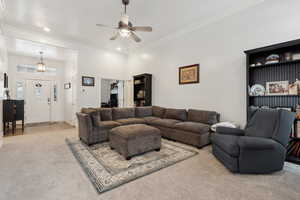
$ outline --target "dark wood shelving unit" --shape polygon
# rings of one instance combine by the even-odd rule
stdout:
[[[261,84],[266,88],[266,82],[285,81],[289,81],[290,84],[295,82],[298,78],[300,81],[300,60],[290,60],[286,61],[284,54],[287,53],[300,53],[300,40],[295,40],[291,41],[269,46],[251,50],[245,51],[246,55],[246,83],[247,87],[246,89],[247,101],[246,103],[248,112],[247,113],[247,120],[249,120],[250,113],[249,112],[251,106],[259,107],[266,106],[272,108],[284,107],[288,108],[292,108],[293,111],[295,111],[297,105],[300,105],[300,95],[275,95],[253,96],[249,96],[249,88],[255,84]],[[295,120],[295,128],[291,134],[291,141],[287,148],[288,155],[286,160],[294,163],[300,164],[300,138],[296,138],[293,136],[297,134],[297,125],[299,120]],[[264,64],[267,57],[272,54],[280,55],[280,59],[278,63]],[[251,66],[254,64],[259,62],[263,65],[255,66]],[[298,147],[298,150],[294,149]],[[300,135],[296,136],[300,137]]]
[[[152,75],[150,74],[142,74],[134,76],[134,82],[133,80],[134,88],[134,100],[135,106],[139,107],[140,106],[151,106],[152,104]]]
[[[251,98],[252,97],[254,98],[259,97],[300,97],[300,95],[270,95],[258,96],[250,96],[252,95],[248,96]]]

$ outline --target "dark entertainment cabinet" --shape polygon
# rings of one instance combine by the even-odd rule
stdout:
[[[152,104],[152,75],[150,74],[140,74],[142,75],[138,75],[134,76],[134,82],[133,80],[134,88],[134,102],[135,106],[139,107],[140,106],[151,106]]]
[[[7,134],[9,127],[10,122],[12,126],[12,131],[14,134],[16,127],[16,121],[22,121],[22,131],[24,131],[24,100],[3,100],[3,125],[4,135]]]
[[[297,94],[289,92],[289,94],[275,94],[279,91],[287,91],[280,85],[269,83],[270,90],[267,91],[267,82],[287,81],[291,84],[295,83],[298,78],[300,81],[300,40],[296,40],[292,41],[269,46],[251,50],[245,51],[247,58],[246,74],[247,108],[247,118],[249,121],[250,106],[283,109],[289,109],[295,113],[297,105],[300,105],[300,99],[299,88]],[[287,159],[288,161],[300,164],[300,134],[298,125],[300,121],[300,118],[295,120],[294,129],[291,134],[291,141],[287,148]],[[266,90],[265,94],[259,96],[252,93],[250,88],[256,84],[262,85]],[[276,59],[270,64],[266,63],[266,58],[273,54],[279,56],[277,61]]]

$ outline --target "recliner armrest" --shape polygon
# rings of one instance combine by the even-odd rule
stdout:
[[[245,135],[245,134],[244,130],[236,128],[224,127],[220,127],[222,126],[216,128],[216,133],[228,135],[232,135],[241,136]]]
[[[238,140],[238,144],[241,149],[256,150],[261,150],[274,149],[280,144],[272,139],[256,137],[252,137],[244,136],[245,137],[240,137]]]

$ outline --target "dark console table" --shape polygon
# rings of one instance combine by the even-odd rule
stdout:
[[[8,132],[10,123],[12,124],[12,132],[15,133],[16,127],[16,121],[22,121],[22,133],[24,130],[24,100],[3,100],[3,123],[4,135]]]

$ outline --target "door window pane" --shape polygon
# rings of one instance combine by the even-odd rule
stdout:
[[[17,82],[16,85],[16,99],[19,100],[24,100],[24,86],[23,82]]]
[[[24,73],[31,73],[38,74],[49,75],[53,75],[53,76],[57,74],[56,72],[56,68],[52,67],[50,67],[46,66],[46,71],[44,72],[38,72],[37,70],[37,66],[33,65],[27,65],[21,64],[23,65],[17,65],[17,72]]]

